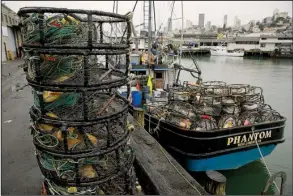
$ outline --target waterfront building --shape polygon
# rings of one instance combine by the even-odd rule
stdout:
[[[191,21],[190,20],[186,20],[186,29],[192,28],[193,25]]]
[[[272,52],[276,50],[282,50],[284,49],[292,51],[293,49],[293,41],[292,34],[290,35],[279,34],[263,33],[254,33],[244,36],[240,37],[236,37],[234,41],[227,44],[227,48],[231,50],[236,49],[244,49],[245,51],[254,50],[258,50],[264,52]]]
[[[200,27],[204,27],[204,22],[205,14],[201,13],[200,15],[199,13],[198,23],[199,28]]]
[[[253,33],[258,33],[262,31],[259,29],[259,25],[255,25],[255,27],[254,25],[252,29]]]
[[[208,31],[211,29],[211,21],[207,21],[205,28],[207,32]]]
[[[19,24],[20,20],[16,13],[4,4],[2,2],[1,7],[2,12],[1,13],[2,27],[1,32],[2,30],[2,61],[4,61],[8,60],[8,51],[12,51],[11,52],[14,58],[16,57],[20,57],[19,47],[22,46],[22,36],[21,36]]]
[[[278,15],[278,17],[287,18],[288,16],[288,12],[280,12]]]

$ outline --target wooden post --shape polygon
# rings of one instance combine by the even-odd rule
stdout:
[[[210,171],[206,171],[206,176],[207,178],[205,184],[205,190],[209,193],[213,195],[226,195],[225,191],[226,183],[226,177],[220,173],[216,171],[208,170]]]
[[[144,110],[141,108],[134,107],[133,117],[135,118],[142,127],[144,127]]]

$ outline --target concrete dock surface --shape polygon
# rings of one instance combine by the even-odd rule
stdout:
[[[2,187],[1,195],[7,195],[5,194],[15,195],[28,194],[35,195],[40,193],[42,178],[41,172],[38,166],[36,158],[34,154],[34,148],[29,128],[29,109],[33,102],[31,88],[27,84],[23,70],[21,67],[23,60],[19,59],[15,59],[17,60],[2,62],[2,83],[1,87],[2,103],[1,134],[2,162],[1,166],[2,168],[1,189]]]

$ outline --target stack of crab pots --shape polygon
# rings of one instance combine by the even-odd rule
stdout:
[[[133,166],[134,156],[133,150],[129,145],[129,133],[127,126],[128,103],[126,99],[118,94],[116,89],[127,84],[131,28],[131,14],[123,15],[92,10],[88,11],[84,10],[58,8],[26,7],[20,9],[18,13],[21,19],[25,65],[24,70],[27,75],[27,80],[32,89],[34,103],[30,110],[32,135],[38,164],[44,177],[43,190],[45,194],[92,194],[96,195],[105,194],[117,195],[122,194],[134,194],[135,181],[136,177]],[[121,65],[126,71],[121,72]]]

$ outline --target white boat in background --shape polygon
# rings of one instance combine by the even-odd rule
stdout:
[[[228,56],[239,57],[243,57],[244,55],[244,51],[242,50],[229,50],[225,47],[218,47],[216,48],[212,48],[211,51],[211,55],[216,56]]]

